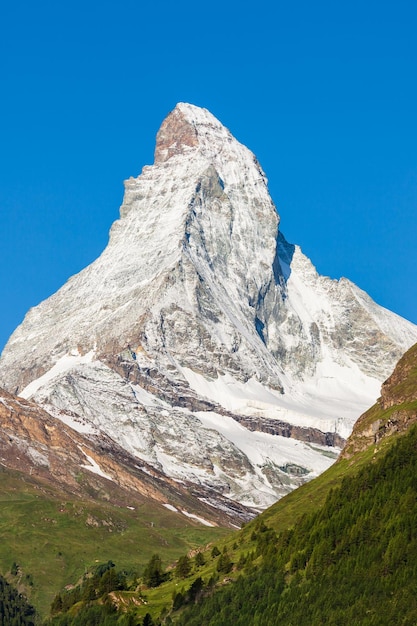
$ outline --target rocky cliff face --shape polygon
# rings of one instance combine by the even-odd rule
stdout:
[[[390,377],[382,384],[381,395],[376,404],[362,415],[358,420],[351,435],[348,440],[340,458],[349,458],[354,454],[365,449],[374,444],[380,444],[388,437],[405,432],[417,421],[417,343],[406,352],[399,361]]]
[[[384,410],[393,406],[408,403],[412,403],[417,401],[417,345],[413,345],[403,356],[399,361],[390,377],[383,383],[381,390],[381,397],[379,402]]]
[[[157,137],[154,166],[144,167],[141,176],[127,180],[119,219],[112,225],[108,247],[93,264],[69,280],[56,294],[29,312],[6,346],[0,362],[0,381],[8,390],[35,399],[56,417],[70,416],[75,424],[89,423],[133,454],[175,480],[191,482],[249,506],[264,507],[303,481],[316,475],[331,463],[325,443],[338,444],[350,433],[354,420],[376,397],[380,384],[404,350],[417,340],[417,327],[376,305],[367,295],[346,279],[336,281],[318,275],[310,261],[278,231],[279,218],[268,192],[266,177],[253,154],[233,138],[229,131],[206,110],[180,103],[163,123]]]

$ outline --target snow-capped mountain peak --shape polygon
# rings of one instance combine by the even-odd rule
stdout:
[[[30,311],[8,342],[0,362],[0,380],[2,387],[40,401],[52,414],[88,421],[128,450],[174,478],[203,485],[247,505],[265,506],[301,481],[323,470],[331,461],[327,455],[309,447],[308,440],[335,445],[349,434],[355,418],[376,398],[380,385],[403,351],[417,340],[417,328],[372,302],[366,294],[344,278],[338,281],[319,276],[311,262],[278,231],[279,219],[262,170],[254,155],[206,110],[180,102],[168,116],[157,134],[154,165],[144,167],[140,177],[127,179],[119,218],[112,226],[108,246],[94,263],[72,278],[53,296]]]

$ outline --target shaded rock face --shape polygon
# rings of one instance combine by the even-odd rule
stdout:
[[[297,245],[288,244],[279,229],[279,217],[268,191],[266,178],[255,156],[207,111],[182,102],[165,119],[157,136],[154,165],[144,167],[140,176],[127,180],[119,219],[111,227],[109,244],[97,260],[67,282],[56,294],[30,311],[8,342],[0,361],[0,382],[7,390],[35,399],[56,417],[71,416],[86,421],[132,454],[168,477],[224,495],[247,506],[263,507],[323,470],[331,463],[326,451],[310,445],[340,446],[360,412],[371,403],[396,360],[417,338],[416,327],[375,304],[365,293],[346,279],[334,280],[319,275]],[[281,469],[293,466],[305,468],[291,474]]]

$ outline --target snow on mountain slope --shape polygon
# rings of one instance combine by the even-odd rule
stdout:
[[[294,486],[320,472],[332,462],[327,450],[307,443],[318,439],[314,429],[347,437],[357,416],[377,398],[380,385],[402,353],[417,340],[417,327],[375,304],[367,295],[346,279],[334,280],[318,275],[310,261],[278,232],[279,217],[268,192],[266,177],[253,154],[233,138],[229,131],[206,110],[180,103],[163,123],[157,137],[154,166],[145,166],[140,177],[125,182],[125,195],[119,218],[112,226],[108,246],[94,263],[70,279],[57,293],[30,311],[11,337],[0,360],[0,382],[6,389],[37,400],[58,416],[90,423],[133,453],[176,479],[202,484],[250,506],[264,507]],[[275,425],[285,432],[285,422],[306,429],[288,430],[303,443],[273,434]],[[243,428],[252,417],[252,428],[268,431],[256,433]]]

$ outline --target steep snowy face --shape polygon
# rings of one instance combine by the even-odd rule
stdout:
[[[376,304],[368,295],[347,279],[334,280],[319,275],[309,259],[303,254],[299,247],[287,243],[280,232],[278,240],[278,256],[280,267],[280,287],[268,291],[258,313],[263,325],[263,337],[270,351],[281,364],[287,375],[296,380],[317,379],[321,369],[328,369],[327,376],[331,376],[331,369],[336,374],[339,365],[353,369],[358,368],[362,373],[377,380],[383,380],[389,374],[391,365],[414,340],[416,329],[414,325]]]
[[[30,311],[8,342],[0,361],[0,384],[8,390],[39,401],[53,416],[92,424],[130,452],[176,480],[187,480],[250,506],[262,507],[326,468],[333,461],[326,445],[338,445],[351,431],[355,418],[377,398],[380,385],[402,353],[417,340],[417,327],[376,305],[368,296],[345,278],[338,281],[319,276],[310,261],[278,232],[279,218],[268,192],[266,178],[254,155],[206,110],[187,104],[180,104],[165,119],[157,136],[154,165],[144,167],[140,177],[127,180],[119,219],[112,225],[108,247],[94,263],[69,280],[56,294]]]

